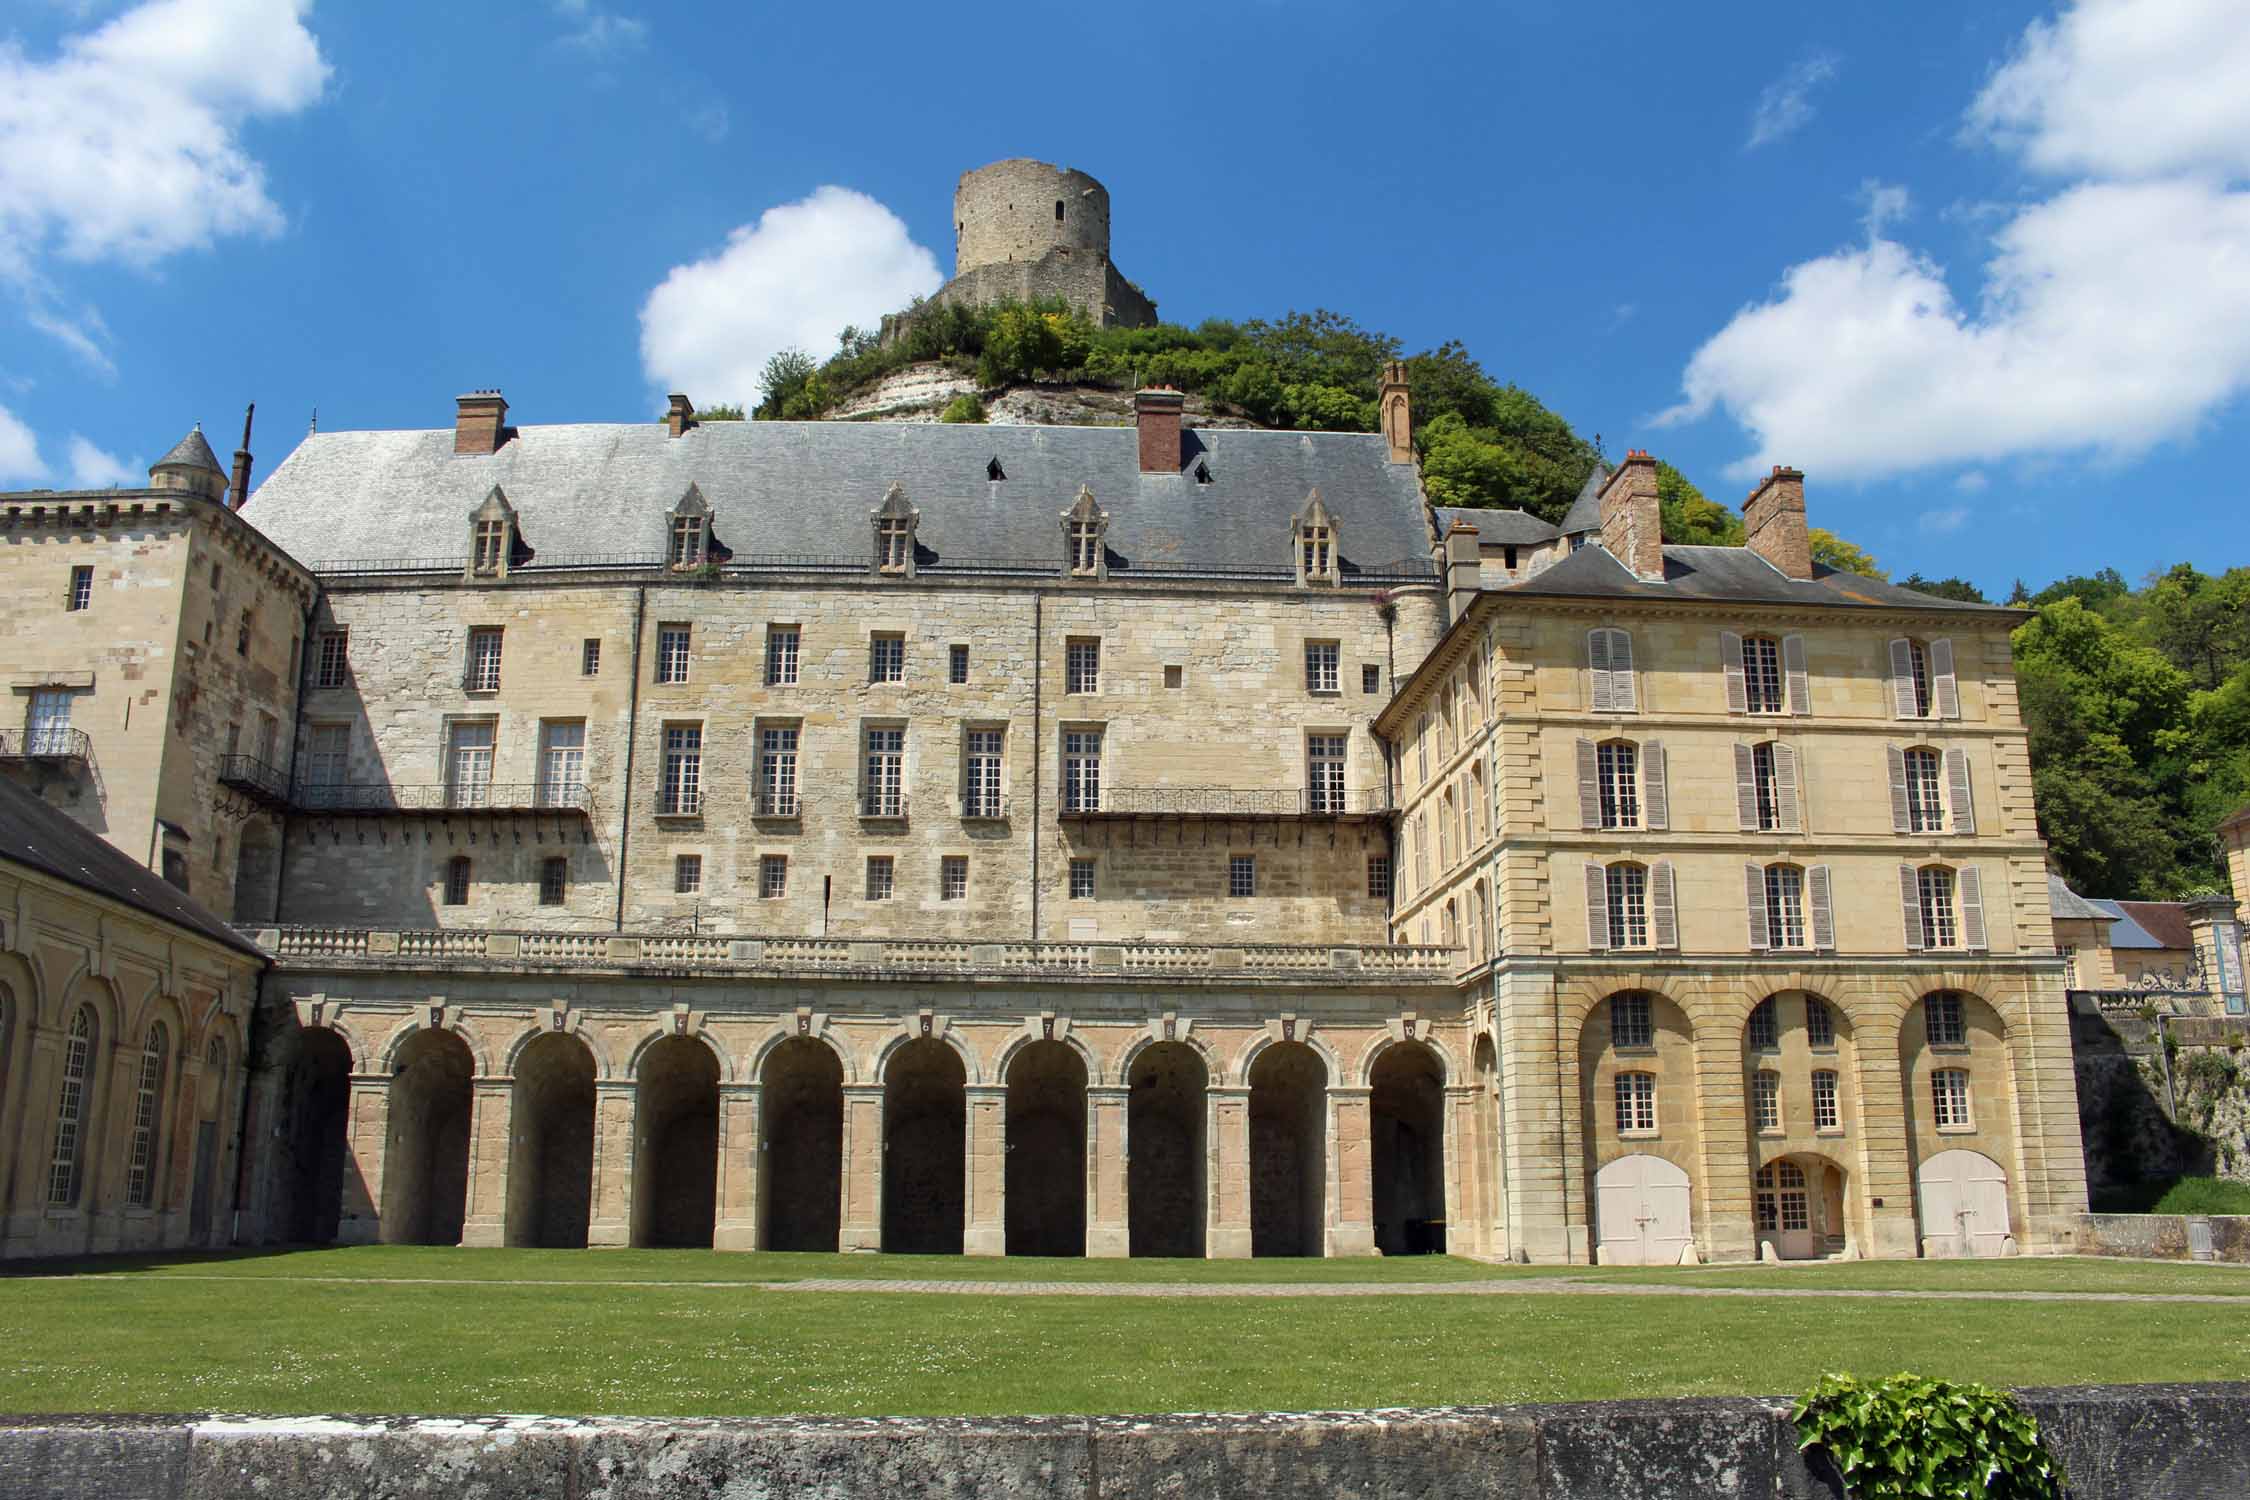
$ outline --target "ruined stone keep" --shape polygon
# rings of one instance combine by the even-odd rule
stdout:
[[[1156,303],[1117,269],[1110,256],[1110,203],[1107,189],[1086,173],[1017,157],[963,173],[954,196],[956,261],[954,277],[929,300],[971,306],[1058,299],[1095,326],[1148,327],[1158,323]],[[894,335],[906,315],[885,319],[885,337]]]

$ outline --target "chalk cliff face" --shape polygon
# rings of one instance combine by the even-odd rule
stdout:
[[[995,425],[1125,426],[1134,421],[1132,392],[1074,383],[1027,383],[1008,386],[997,395],[984,398],[989,422]],[[958,396],[980,391],[974,374],[939,360],[906,366],[887,375],[866,390],[842,402],[827,414],[829,420],[936,422],[946,405]],[[1193,394],[1186,396],[1183,420],[1187,426],[1206,429],[1257,429],[1260,425],[1240,416],[1214,414],[1207,399]]]

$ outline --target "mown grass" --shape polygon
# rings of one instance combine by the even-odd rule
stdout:
[[[1737,1287],[1840,1291],[1844,1290],[2176,1294],[2250,1296],[2250,1267],[2207,1263],[2111,1260],[2090,1257],[2018,1258],[1982,1260],[1918,1260],[1726,1265],[1673,1269],[1616,1268],[1607,1279],[1678,1286]]]
[[[219,1410],[271,1413],[946,1414],[1284,1409],[1801,1391],[1831,1368],[1878,1374],[1900,1369],[2013,1385],[2250,1378],[2250,1343],[2208,1306],[1554,1295],[1178,1299],[784,1292],[704,1287],[276,1284],[269,1278],[184,1282],[120,1274],[11,1282],[0,1297],[0,1408],[17,1412]]]

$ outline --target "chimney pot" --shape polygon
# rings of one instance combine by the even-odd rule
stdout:
[[[496,452],[507,437],[506,418],[509,405],[497,389],[473,391],[457,398],[455,454],[487,455]]]
[[[1179,474],[1182,462],[1182,416],[1185,400],[1180,391],[1167,387],[1151,387],[1135,392],[1134,405],[1138,435],[1139,471],[1144,474]]]

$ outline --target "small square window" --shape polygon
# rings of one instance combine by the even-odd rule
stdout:
[[[959,855],[943,856],[941,863],[940,898],[946,901],[957,901],[965,899],[968,886],[968,857]]]
[[[969,647],[964,644],[954,644],[949,649],[949,658],[948,681],[953,684],[966,684],[969,680]]]
[[[686,895],[700,894],[702,886],[702,857],[696,854],[682,854],[675,857],[675,894]]]
[[[761,899],[779,899],[785,895],[788,869],[788,858],[783,855],[763,855],[760,860],[759,894]]]
[[[874,683],[898,683],[904,680],[904,638],[898,634],[879,634],[871,637],[870,654],[870,681]]]
[[[1228,878],[1228,890],[1230,898],[1250,898],[1256,895],[1256,868],[1255,855],[1230,855]]]
[[[601,641],[597,638],[587,638],[582,642],[581,675],[591,677],[599,674],[601,655]]]
[[[1069,867],[1069,898],[1074,899],[1093,899],[1095,892],[1095,861],[1091,859],[1071,859]]]
[[[71,569],[70,580],[66,609],[72,612],[83,611],[90,608],[93,584],[93,570],[91,566],[78,566]]]
[[[893,894],[895,863],[893,856],[869,856],[866,862],[866,899],[870,901],[889,900]]]
[[[1184,683],[1184,669],[1181,665],[1172,664],[1164,666],[1164,686],[1168,689],[1180,689]]]
[[[549,858],[542,861],[539,892],[539,904],[545,906],[558,906],[564,903],[567,891],[568,863],[566,858]]]
[[[1363,694],[1376,694],[1380,692],[1381,684],[1381,668],[1374,664],[1363,664],[1361,677]]]

